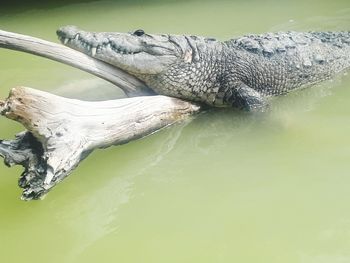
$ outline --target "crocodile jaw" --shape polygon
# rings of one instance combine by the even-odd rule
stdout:
[[[168,40],[173,36],[165,35],[153,35],[145,34],[141,29],[132,33],[111,33],[107,32],[97,33],[86,32],[73,26],[66,26],[57,30],[57,34],[60,40],[64,45],[106,62],[135,75],[144,74],[157,74],[167,69],[173,63],[184,58],[183,44]],[[181,37],[178,37],[181,42]]]

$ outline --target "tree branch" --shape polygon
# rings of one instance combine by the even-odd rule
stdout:
[[[129,98],[111,101],[93,102],[87,102],[64,98],[29,88],[20,87],[12,90],[9,97],[4,101],[0,100],[0,114],[23,124],[28,131],[17,134],[15,139],[10,141],[0,140],[0,155],[8,166],[21,165],[25,168],[19,180],[19,186],[23,188],[22,200],[39,199],[70,174],[75,167],[95,149],[122,144],[148,135],[162,128],[184,119],[200,110],[198,105],[173,98],[162,96],[153,96]],[[117,68],[64,46],[28,36],[13,33],[0,30],[0,47],[21,51],[49,58],[79,68],[111,82],[121,88],[130,97],[153,94],[154,93],[138,79]]]
[[[0,156],[4,157],[5,163],[9,166],[20,164],[26,168],[19,180],[19,186],[24,188],[22,199],[26,200],[39,199],[53,187],[69,175],[74,168],[95,149],[108,147],[112,145],[120,145],[140,138],[155,132],[164,127],[185,119],[190,115],[199,111],[200,107],[194,104],[177,99],[163,96],[155,96],[139,97],[97,102],[88,102],[60,97],[45,92],[23,87],[19,87],[12,90],[7,100],[0,102],[0,114],[8,118],[19,122],[25,126],[28,131],[18,134],[15,140],[9,141],[0,141]]]
[[[10,32],[0,30],[0,47],[20,51],[25,52],[44,57],[67,64],[90,73],[106,80],[120,87],[129,97],[147,95],[154,95],[154,92],[150,89],[141,81],[135,77],[113,66],[65,46],[33,37]]]

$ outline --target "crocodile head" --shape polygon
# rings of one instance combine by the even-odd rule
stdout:
[[[192,60],[192,55],[193,51],[188,40],[185,36],[165,35],[159,35],[147,34],[142,30],[137,30],[131,33],[100,32],[98,33],[89,32],[81,30],[74,26],[66,26],[57,30],[57,34],[61,42],[67,46],[113,65],[126,71],[134,75],[145,74],[156,74],[162,72],[175,62],[180,60],[187,61]]]
[[[215,98],[217,92],[220,86],[216,80],[221,79],[219,75],[221,68],[217,65],[221,65],[222,53],[223,47],[222,43],[214,39],[194,36],[160,34],[147,34],[143,30],[139,30],[129,33],[101,32],[97,33],[84,31],[79,29],[74,26],[67,26],[56,30],[61,42],[67,46],[121,69],[145,82],[145,84],[158,94],[159,94],[212,104],[216,103]]]

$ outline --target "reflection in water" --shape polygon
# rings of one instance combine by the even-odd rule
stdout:
[[[155,142],[156,146],[156,151],[153,151],[144,158],[138,159],[133,159],[133,166],[140,167],[134,170],[127,168],[123,173],[119,173],[108,180],[103,180],[103,184],[99,185],[77,200],[67,205],[64,210],[59,212],[55,211],[56,218],[61,221],[72,231],[77,235],[81,237],[79,240],[79,248],[72,251],[72,253],[67,255],[66,262],[76,262],[76,258],[91,246],[100,239],[109,235],[117,235],[120,227],[118,222],[118,218],[124,206],[132,201],[133,197],[141,194],[134,192],[135,181],[139,176],[143,176],[171,152],[180,137],[183,130],[188,122],[176,125],[176,129],[167,129],[162,132],[162,140]],[[170,180],[170,177],[163,177],[162,179]],[[79,210],[74,208],[79,206]]]
[[[102,237],[111,233],[117,233],[119,226],[117,221],[120,210],[122,206],[129,202],[132,194],[134,176],[122,175],[114,178],[110,181],[105,182],[105,185],[93,190],[87,195],[85,195],[76,202],[66,206],[64,211],[60,212],[56,212],[56,217],[65,224],[68,229],[80,237],[77,249],[71,251],[71,253],[67,255],[66,262],[75,262],[76,257],[95,242]],[[79,206],[79,210],[75,209]]]
[[[83,79],[75,80],[60,86],[60,87],[51,91],[55,94],[66,97],[83,100],[91,101],[95,101],[110,100],[117,99],[125,97],[124,93],[118,87],[111,85],[106,85],[106,82],[100,79],[96,78]]]

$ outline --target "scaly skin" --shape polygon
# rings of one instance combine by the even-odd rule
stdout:
[[[223,42],[214,39],[194,36],[164,35],[153,35],[147,34],[142,30],[138,30],[132,33],[93,33],[80,30],[73,26],[69,26],[58,29],[57,33],[61,41],[68,46],[111,64],[122,69],[144,81],[149,87],[159,94],[195,101],[218,107],[231,106],[247,110],[260,110],[265,108],[267,99],[272,96],[285,94],[293,90],[305,87],[330,78],[334,75],[350,67],[350,32],[310,32],[306,33],[294,32],[269,33],[264,35],[250,35]]]

